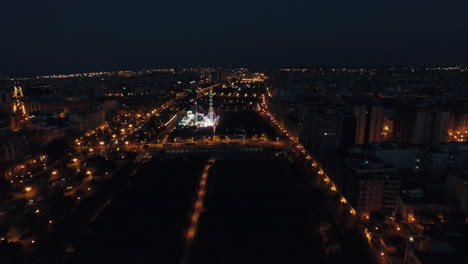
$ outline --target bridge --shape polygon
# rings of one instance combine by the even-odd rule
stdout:
[[[148,160],[154,155],[177,156],[183,155],[184,156],[196,156],[206,154],[221,156],[225,156],[230,153],[236,153],[253,158],[266,150],[277,150],[281,151],[290,149],[291,147],[288,142],[282,141],[263,141],[247,139],[241,139],[237,140],[233,140],[228,143],[226,142],[186,142],[159,144],[146,144],[149,146],[144,148],[140,146],[127,146],[127,150],[141,153],[137,157],[136,161]]]
[[[245,139],[231,139],[228,141],[221,140],[219,141],[194,141],[188,140],[183,142],[167,143],[156,144],[154,143],[144,144],[148,147],[142,147],[141,145],[131,144],[126,146],[126,151],[156,151],[176,149],[195,149],[200,148],[207,149],[223,147],[224,148],[254,147],[275,148],[279,148],[283,149],[287,147],[291,147],[291,143],[282,140],[278,141],[263,140]]]

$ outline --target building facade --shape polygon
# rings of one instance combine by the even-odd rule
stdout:
[[[393,214],[395,210],[400,189],[400,174],[396,168],[387,165],[379,159],[369,159],[361,156],[359,157],[350,157],[345,160],[345,172],[344,176],[345,180],[343,188],[343,194],[360,215],[368,215],[373,212],[389,214]]]
[[[422,144],[438,144],[446,141],[450,116],[449,112],[429,105],[420,105],[400,104],[396,110],[393,134],[393,139],[399,142],[405,143]]]

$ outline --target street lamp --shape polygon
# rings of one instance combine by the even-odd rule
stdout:
[[[405,250],[404,255],[403,264],[406,264],[407,262],[408,249],[409,245],[408,240],[405,240]],[[414,240],[414,238],[413,237],[409,237],[409,242],[413,242]]]

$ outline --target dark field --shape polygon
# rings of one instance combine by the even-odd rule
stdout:
[[[286,158],[278,158],[267,159],[216,160],[208,177],[204,208],[199,221],[198,231],[189,251],[189,263],[197,264],[206,263],[343,263],[348,257],[341,248],[340,239],[328,218],[323,197],[320,192],[312,188],[301,172],[289,164]],[[114,197],[111,203],[96,220],[92,225],[91,232],[81,241],[72,257],[72,263],[182,263],[185,242],[184,233],[188,226],[190,214],[200,177],[200,173],[206,161],[202,158],[188,160],[176,159],[172,160],[152,161],[144,165],[140,172],[131,179],[127,187]]]
[[[172,160],[168,161],[152,161],[144,165],[141,171],[133,177],[128,189],[113,198],[112,202],[96,221],[93,225],[94,233],[88,236],[86,240],[81,242],[70,263],[179,263],[182,254],[184,229],[188,223],[188,215],[203,164],[202,160],[185,161],[181,160]]]
[[[307,186],[305,179],[299,174],[283,159],[268,160],[216,161],[208,180],[208,189],[206,201],[206,212],[201,216],[198,235],[194,243],[191,255],[192,263],[322,263],[341,260],[339,251],[326,257],[324,251],[328,244],[333,243],[334,231],[329,230],[325,237],[317,230],[320,225],[329,227],[323,203],[320,199],[320,195]]]

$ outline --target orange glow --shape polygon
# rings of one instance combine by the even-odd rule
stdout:
[[[195,237],[198,224],[199,217],[200,215],[203,210],[203,200],[206,193],[206,183],[208,175],[208,171],[211,166],[212,165],[206,165],[201,177],[199,185],[199,189],[197,193],[197,198],[195,202],[193,207],[193,211],[190,220],[190,224],[186,234],[186,241],[192,241]],[[209,161],[214,162],[214,159]]]
[[[191,228],[187,233],[187,240],[193,240],[193,239],[195,235],[195,229]]]

